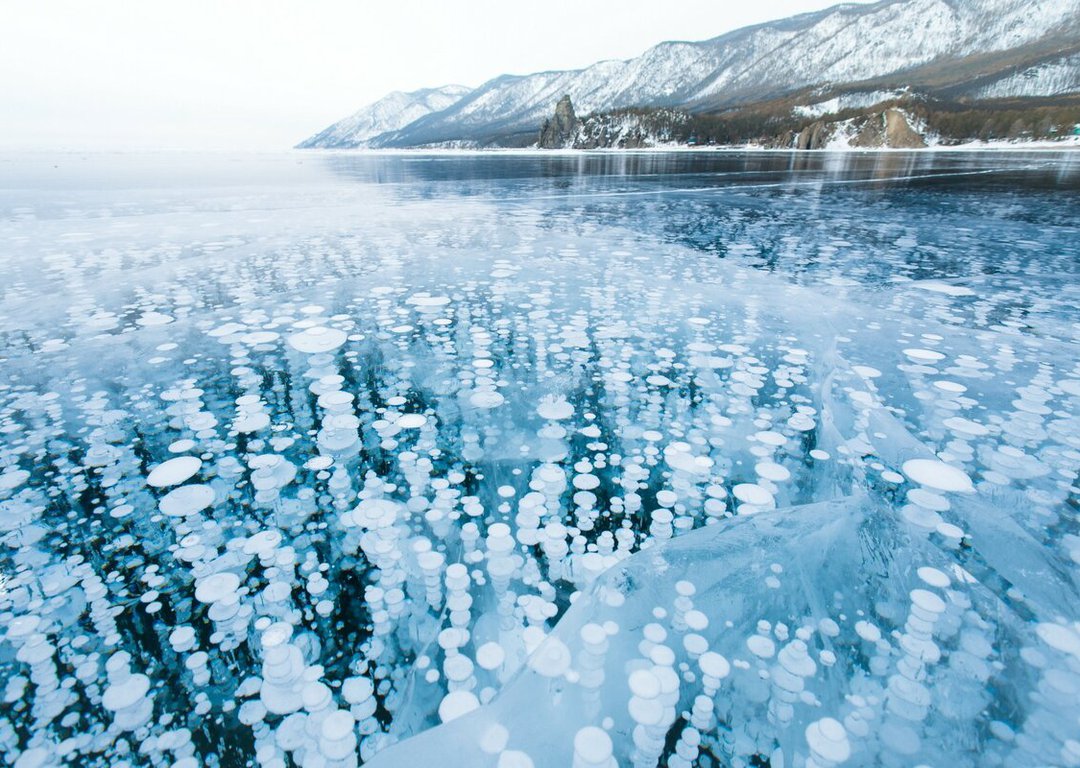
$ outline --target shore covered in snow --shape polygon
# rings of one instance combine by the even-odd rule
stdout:
[[[757,152],[801,154],[806,153],[857,153],[861,154],[882,152],[905,153],[992,151],[1014,152],[1021,151],[1063,151],[1080,149],[1080,136],[1063,140],[1053,141],[1012,142],[1008,141],[971,142],[953,145],[939,144],[915,148],[902,148],[880,147],[869,148],[840,145],[808,150],[771,147],[754,144],[732,145],[703,145],[665,144],[648,147],[631,148],[559,149],[541,149],[536,147],[516,148],[444,147],[390,148],[386,149],[364,148],[340,148],[315,150],[320,153],[353,155],[358,154],[392,155],[403,154],[435,154],[458,155],[481,154],[532,155],[577,155],[593,153],[610,154],[630,154],[672,152]],[[307,154],[313,150],[293,150]]]

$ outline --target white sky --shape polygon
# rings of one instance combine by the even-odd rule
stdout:
[[[457,83],[473,86],[499,74],[582,67],[605,58],[629,58],[665,39],[701,40],[743,26],[833,5],[830,0],[611,0],[461,0],[351,0],[0,0],[0,148],[81,149],[167,148],[186,149],[284,149],[390,91]]]

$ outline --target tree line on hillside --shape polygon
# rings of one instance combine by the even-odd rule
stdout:
[[[629,108],[588,115],[581,119],[582,126],[597,139],[592,146],[616,146],[605,142],[605,138],[614,135],[609,126],[631,123],[636,127],[635,134],[643,134],[686,145],[727,145],[756,144],[768,147],[791,147],[801,131],[819,121],[831,122],[848,119],[894,107],[903,109],[925,127],[927,133],[937,135],[944,144],[958,144],[976,140],[1031,140],[1052,139],[1071,134],[1080,122],[1080,100],[1064,100],[1060,103],[1029,105],[1017,100],[978,103],[946,102],[909,98],[885,102],[870,109],[849,109],[822,118],[794,115],[790,104],[749,108],[718,114],[697,114],[668,109]]]

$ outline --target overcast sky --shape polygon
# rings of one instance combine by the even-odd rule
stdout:
[[[0,148],[124,149],[129,148],[224,149],[283,149],[391,91],[454,83],[474,86],[499,74],[582,67],[604,58],[628,58],[665,39],[701,40],[750,24],[834,5],[828,0],[676,0],[672,1],[514,0],[382,0],[0,0]]]

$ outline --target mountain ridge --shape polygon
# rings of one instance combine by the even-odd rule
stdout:
[[[579,70],[550,70],[524,75],[498,75],[442,108],[427,110],[410,121],[401,120],[381,134],[349,134],[344,120],[303,142],[301,146],[409,147],[438,145],[519,146],[534,141],[537,129],[564,93],[586,114],[625,108],[676,108],[693,113],[713,113],[776,99],[810,88],[839,89],[852,84],[880,81],[908,87],[921,77],[929,81],[936,67],[946,74],[957,66],[970,79],[981,79],[983,87],[994,89],[994,73],[1014,60],[1030,63],[1037,52],[1050,51],[1054,40],[1066,49],[1080,41],[1080,0],[883,0],[869,5],[845,4],[734,30],[700,42],[665,41],[630,59],[601,61]],[[1052,76],[1071,88],[1074,61],[1066,58]],[[963,97],[964,83],[952,79],[953,97]],[[1023,89],[1026,79],[1010,87]]]
[[[392,130],[403,127],[425,115],[448,107],[471,90],[467,86],[455,85],[446,85],[437,87],[420,89],[408,92],[394,91],[300,143],[297,148],[333,148],[350,143],[357,145]]]

